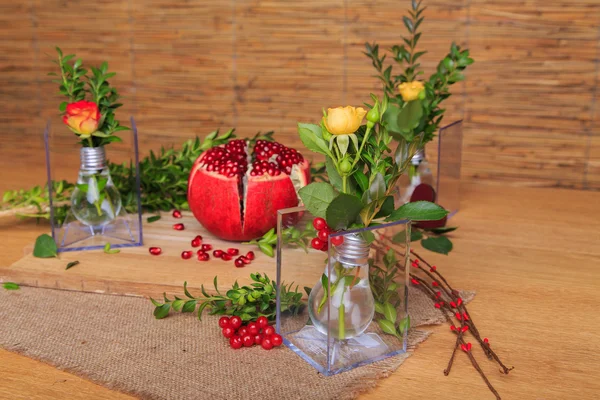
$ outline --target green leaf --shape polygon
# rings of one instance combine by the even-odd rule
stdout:
[[[373,200],[378,200],[384,197],[386,192],[386,186],[384,178],[381,173],[377,172],[369,189],[370,198],[373,202]]]
[[[72,261],[67,264],[65,269],[67,270],[81,263],[78,261]]]
[[[386,197],[378,213],[376,214],[375,219],[382,218],[389,216],[394,210],[394,200],[393,196],[386,196]]]
[[[413,24],[411,19],[406,16],[404,16],[403,19],[403,21],[405,25],[409,32],[413,33]]]
[[[12,282],[5,282],[1,284],[5,290],[19,290],[20,288],[21,287],[17,284]]]
[[[388,303],[384,303],[384,315],[386,319],[394,324],[395,324],[397,317],[397,312],[395,308],[392,304]]]
[[[418,201],[416,202],[407,203],[393,211],[386,221],[396,221],[405,219],[415,221],[435,221],[441,219],[449,213],[445,209],[435,203],[424,201]]]
[[[150,300],[154,306],[158,307],[162,306],[162,303],[157,302],[157,301],[150,297]]]
[[[304,124],[298,123],[298,130],[300,138],[303,143],[309,150],[326,155],[331,157],[332,156],[331,152],[328,147],[327,143],[322,137],[322,135],[317,135],[316,128],[320,132],[321,128],[316,125],[308,124]]]
[[[196,300],[187,300],[183,306],[181,311],[184,313],[189,313],[194,312],[195,308],[196,308],[197,302]]]
[[[391,335],[397,336],[397,335],[396,329],[394,323],[385,319],[381,319],[377,321],[379,325],[383,332],[384,332]]]
[[[161,219],[161,216],[159,215],[154,215],[156,216],[152,216],[147,218],[147,222],[150,223],[157,221]]]
[[[405,107],[402,108],[397,116],[397,127],[401,130],[399,131],[408,141],[412,141],[412,132],[419,124],[421,120],[423,113],[422,101],[418,99],[413,101],[408,102]]]
[[[390,249],[386,254],[384,257],[383,261],[385,266],[389,269],[394,266],[394,265],[397,261],[395,254],[395,251],[392,249]]]
[[[172,302],[172,307],[174,311],[180,312],[182,309],[186,301],[184,300],[179,299]]]
[[[314,182],[302,188],[298,192],[305,206],[314,216],[318,217],[325,218],[327,208],[332,201],[336,196],[336,192],[330,183],[323,182]]]
[[[36,240],[33,252],[34,257],[42,258],[46,258],[57,257],[58,255],[57,251],[58,251],[56,244],[53,238],[47,234],[41,234]]]
[[[369,186],[368,179],[365,174],[362,171],[358,170],[352,175],[358,184],[362,192],[364,192],[368,190]]]
[[[410,328],[410,317],[408,314],[406,317],[401,320],[398,327],[401,334],[407,332]]]
[[[104,247],[104,253],[109,254],[116,254],[120,252],[120,250],[118,249],[111,249],[111,245],[110,243],[106,243]]]
[[[165,318],[168,314],[171,307],[171,305],[169,304],[163,304],[163,305],[156,307],[153,314],[156,319],[160,319]]]
[[[381,303],[377,302],[375,302],[375,311],[378,313],[383,315],[384,313],[384,307]]]
[[[66,102],[61,102],[59,106],[59,110],[62,112],[65,112],[67,106],[67,102],[65,101]]]
[[[406,240],[406,232],[404,229],[403,231],[399,232],[392,237],[392,242],[396,244],[404,244]],[[411,236],[410,238],[411,242],[422,239],[424,237],[423,236],[422,232],[414,228],[411,228]]]
[[[331,201],[326,211],[326,220],[329,227],[335,230],[345,229],[346,228],[356,221],[363,206],[362,201],[357,197],[349,194],[341,193]]]
[[[334,186],[337,190],[341,191],[342,189],[342,179],[336,169],[332,158],[328,157],[326,159],[326,169],[327,175],[329,179],[330,184]]]
[[[437,235],[448,233],[456,230],[459,227],[437,227],[439,228],[435,228],[425,229],[429,232],[431,232]]]
[[[261,251],[266,255],[270,257],[274,257],[274,250],[272,246],[266,243],[258,243],[258,246]]]
[[[426,249],[438,253],[447,255],[452,249],[453,245],[451,241],[445,236],[439,236],[437,237],[430,237],[426,239],[421,240],[421,245]]]
[[[188,291],[187,286],[187,281],[184,281],[184,293],[187,297],[191,299],[195,299],[195,297]]]

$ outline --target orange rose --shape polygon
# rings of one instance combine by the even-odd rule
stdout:
[[[73,131],[79,134],[88,136],[98,130],[99,121],[101,116],[98,107],[96,103],[83,100],[67,105],[65,114],[63,117],[63,122],[69,126]]]

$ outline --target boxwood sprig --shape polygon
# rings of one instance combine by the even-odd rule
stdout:
[[[270,320],[274,320],[276,315],[276,282],[272,280],[265,274],[255,273],[249,275],[252,281],[250,285],[239,286],[237,280],[226,293],[219,292],[217,277],[213,280],[214,294],[209,294],[202,284],[201,289],[201,295],[197,296],[192,295],[187,288],[187,282],[184,283],[184,293],[187,299],[175,296],[171,300],[163,293],[163,303],[150,298],[155,307],[154,314],[156,319],[165,318],[172,309],[177,312],[188,313],[197,312],[198,319],[201,320],[203,312],[208,309],[210,315],[217,315],[238,316],[244,321],[252,321],[261,316],[265,316]],[[302,300],[302,293],[298,291],[298,285],[294,288],[293,283],[287,284],[283,283],[280,287],[281,297],[281,311],[296,315],[301,311],[304,304]]]

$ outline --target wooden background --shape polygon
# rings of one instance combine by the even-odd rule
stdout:
[[[317,121],[324,107],[366,102],[369,92],[380,90],[370,62],[362,53],[364,42],[377,40],[384,48],[400,42],[404,29],[401,19],[409,0],[308,0],[298,1],[114,0],[76,1],[58,0],[0,1],[0,171],[11,187],[24,186],[23,180],[13,180],[12,168],[31,168],[33,181],[44,181],[41,130],[46,118],[55,115],[59,100],[54,87],[46,73],[53,70],[54,44],[83,58],[90,65],[106,60],[118,76],[112,80],[126,98],[121,118],[135,114],[140,130],[142,151],[180,142],[194,135],[203,135],[216,128],[236,126],[242,135],[274,129],[284,143],[300,146],[295,130],[296,121]],[[446,122],[465,117],[463,178],[521,185],[600,189],[600,116],[597,102],[600,37],[600,0],[424,0],[428,6],[421,47],[431,52],[422,59],[429,73],[447,51],[452,40],[469,47],[476,62],[467,73],[468,81],[455,88]]]

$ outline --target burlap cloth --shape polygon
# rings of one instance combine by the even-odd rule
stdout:
[[[48,289],[23,288],[17,291],[0,290],[0,346],[50,364],[114,389],[147,399],[198,399],[231,400],[256,398],[267,399],[352,399],[376,385],[378,379],[385,377],[398,368],[411,354],[407,353],[330,377],[324,377],[292,351],[283,347],[268,352],[257,346],[234,351],[229,348],[228,341],[221,337],[216,317],[206,316],[200,323],[194,314],[172,314],[167,319],[157,320],[152,316],[153,307],[147,299],[71,292]],[[413,327],[444,322],[441,314],[427,297],[415,288],[409,290],[409,309],[413,326],[409,336],[409,347],[411,351],[430,334]],[[463,293],[465,300],[473,299],[474,293]]]

